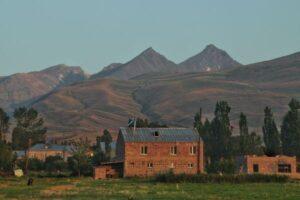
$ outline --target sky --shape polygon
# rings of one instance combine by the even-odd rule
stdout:
[[[127,62],[150,46],[173,61],[178,63],[199,52],[209,44],[213,44],[220,48],[225,50],[235,59],[243,64],[247,64],[270,59],[300,51],[300,0],[294,0],[159,0],[10,0],[0,0],[0,76],[8,75],[19,72],[26,72],[39,70],[61,63],[74,66],[80,66],[88,73],[94,73],[100,71],[105,66],[114,62]]]

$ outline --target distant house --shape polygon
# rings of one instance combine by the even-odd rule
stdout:
[[[29,149],[27,153],[29,158],[36,158],[40,160],[45,161],[47,157],[52,156],[60,156],[66,160],[67,160],[67,158],[71,156],[72,152],[71,146],[63,145],[50,144],[46,144],[38,143],[40,144],[36,144],[30,148]]]
[[[13,152],[15,155],[17,159],[21,159],[25,157],[25,151],[23,150],[16,150],[18,151],[13,151]]]
[[[134,130],[133,128],[120,128],[117,140],[116,149],[116,158],[111,162],[106,163],[94,169],[94,178],[97,179],[120,176],[123,177],[131,177],[138,176],[142,177],[151,176],[172,170],[176,174],[184,173],[189,174],[195,174],[204,172],[204,145],[202,140],[196,130],[184,128],[138,128]]]
[[[287,175],[293,178],[300,178],[299,174],[297,172],[297,164],[296,157],[283,156],[283,155],[271,157],[265,156],[259,156],[252,155],[248,156],[240,157],[237,161],[239,168],[239,173],[245,173],[252,174],[256,173],[265,174],[276,174]]]

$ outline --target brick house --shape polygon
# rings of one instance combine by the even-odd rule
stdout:
[[[72,152],[71,150],[72,150],[70,146],[62,145],[48,144],[44,144],[41,143],[33,145],[31,148],[30,147],[27,153],[29,158],[36,158],[40,160],[45,161],[46,158],[50,156],[60,156],[66,160],[67,160],[67,158],[71,156]]]
[[[95,168],[94,173],[94,178],[96,179],[114,176],[117,174],[122,177],[129,177],[138,176],[143,177],[152,176],[158,173],[162,173],[171,170],[176,174],[184,173],[189,174],[204,173],[204,145],[202,140],[196,130],[184,128],[136,128],[135,130],[132,128],[120,128],[117,140],[116,149],[116,160],[112,163],[106,163],[103,165]],[[110,174],[106,176],[106,172]]]
[[[246,173],[251,174],[255,173],[268,174],[276,174],[287,175],[293,178],[299,178],[299,174],[297,172],[297,164],[296,157],[283,156],[283,155],[271,157],[265,156],[261,156],[250,155],[242,157],[239,160],[239,172],[242,173]]]

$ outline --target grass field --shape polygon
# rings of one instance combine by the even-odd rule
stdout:
[[[242,184],[202,184],[190,183],[172,184],[156,183],[140,180],[119,180],[95,181],[91,178],[64,178],[56,179],[52,178],[34,179],[33,186],[26,186],[26,179],[8,178],[0,178],[0,199],[87,199],[168,199],[210,199],[214,200],[223,199],[234,200],[253,199],[257,200],[268,199],[296,199],[300,199],[300,182],[288,183],[283,184],[277,183]]]

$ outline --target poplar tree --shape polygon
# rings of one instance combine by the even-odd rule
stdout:
[[[231,142],[231,137],[232,133],[231,128],[229,117],[229,114],[231,109],[226,101],[219,101],[221,102],[217,102],[215,110],[215,116],[211,123],[209,136],[210,146],[212,150],[210,153],[211,155],[211,162],[218,161],[222,158],[228,158],[230,157],[232,153]]]
[[[0,109],[0,141],[3,140],[4,142],[5,138],[5,135],[7,132],[9,128],[9,117],[7,113],[1,108]]]
[[[105,146],[105,154],[108,161],[110,158],[111,148],[112,138],[110,133],[106,128],[103,132],[103,134],[100,138],[101,142],[104,142]]]
[[[263,133],[263,137],[265,145],[265,151],[266,155],[270,156],[274,156],[280,154],[281,152],[280,136],[272,113],[271,108],[267,107],[264,110],[264,124],[262,128]]]
[[[194,129],[195,127],[200,135],[203,134],[203,130],[202,115],[202,109],[200,108],[199,112],[196,113],[194,117]]]
[[[240,149],[240,153],[241,155],[245,155],[249,154],[250,150],[249,143],[249,133],[247,119],[246,115],[243,113],[241,113],[240,116],[239,124],[239,128],[240,138],[239,136],[240,142],[239,141]]]
[[[283,119],[283,123],[281,129],[281,134],[282,146],[283,154],[290,156],[300,156],[300,115],[298,110],[300,109],[300,102],[295,99],[292,99],[289,104],[290,109],[284,117]]]

